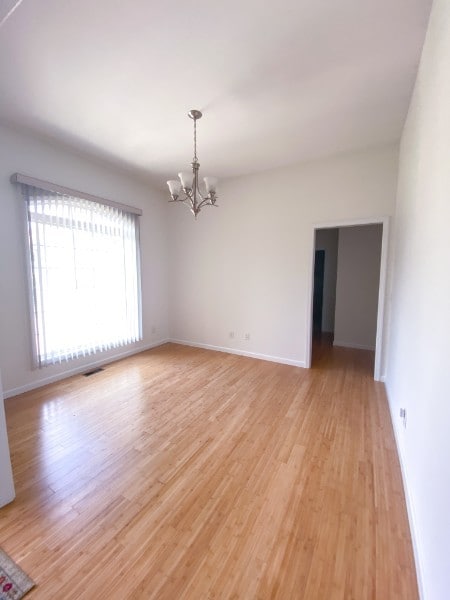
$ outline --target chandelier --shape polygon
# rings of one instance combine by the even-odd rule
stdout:
[[[188,116],[194,121],[194,156],[191,164],[192,168],[192,172],[181,172],[178,174],[180,181],[176,180],[167,181],[171,196],[170,202],[180,202],[186,204],[196,219],[203,206],[217,206],[216,203],[217,198],[216,193],[217,179],[213,177],[204,177],[205,192],[201,191],[199,186],[198,173],[200,165],[197,158],[196,121],[202,117],[202,113],[198,110],[189,110]]]

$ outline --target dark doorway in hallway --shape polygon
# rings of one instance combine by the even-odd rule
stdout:
[[[323,250],[315,250],[314,278],[313,312],[313,333],[316,334],[322,331],[323,298],[324,278],[325,251]]]

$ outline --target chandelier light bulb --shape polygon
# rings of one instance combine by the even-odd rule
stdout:
[[[178,175],[180,179],[182,188],[185,190],[192,190],[194,178],[194,173],[188,172],[179,172]]]
[[[204,181],[207,193],[214,192],[216,192],[217,187],[218,179],[214,177],[204,177]]]
[[[172,197],[178,197],[181,192],[182,185],[181,185],[180,181],[176,180],[171,180],[166,182],[169,188],[170,193]]]

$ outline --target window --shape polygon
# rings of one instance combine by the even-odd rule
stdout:
[[[118,205],[107,204],[52,191],[48,191],[29,185],[21,185],[26,201],[30,264],[30,271],[35,359],[37,367],[52,364],[135,342],[141,339],[139,249],[139,216]]]

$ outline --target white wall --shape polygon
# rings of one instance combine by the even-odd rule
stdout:
[[[5,127],[0,127],[0,365],[5,395],[12,395],[75,369],[80,369],[95,361],[111,359],[126,351],[141,349],[168,337],[167,285],[167,207],[161,193],[142,183],[135,181],[125,173],[57,147],[51,144],[17,132]],[[126,346],[119,350],[96,354],[90,358],[71,361],[58,366],[51,366],[38,370],[31,369],[31,347],[27,285],[25,265],[23,212],[22,199],[8,179],[15,171],[130,205],[142,208],[141,228],[142,283],[143,317],[143,341],[139,344]],[[152,335],[152,327],[157,329]]]
[[[444,600],[450,597],[450,375],[449,349],[450,329],[450,251],[449,234],[450,212],[450,1],[435,0],[416,83],[401,143],[395,237],[395,265],[392,295],[391,332],[389,344],[387,387],[409,501],[423,588],[423,597],[427,600]],[[407,409],[407,425],[404,429],[399,416],[401,406]]]
[[[316,241],[315,246],[316,250],[325,250],[324,272],[323,293],[322,326],[322,331],[330,333],[334,331],[336,294],[337,270],[338,244],[339,232],[338,227],[333,229],[319,229],[316,233]]]
[[[225,181],[219,191],[219,208],[204,208],[196,222],[184,206],[170,204],[170,278],[171,338],[193,343],[209,345],[264,357],[273,357],[298,365],[305,365],[308,314],[314,247],[314,225],[339,220],[370,218],[393,214],[397,179],[397,146],[391,146],[357,153]],[[229,331],[235,332],[235,338],[230,340]],[[250,333],[250,340],[244,340],[245,333]]]
[[[339,229],[335,318],[334,345],[374,350],[376,342],[377,316],[380,272],[381,245],[382,239],[382,225],[366,225],[351,227],[343,227]]]

